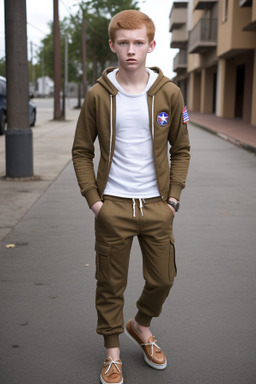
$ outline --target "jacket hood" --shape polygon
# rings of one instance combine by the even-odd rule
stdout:
[[[167,77],[163,75],[163,73],[160,68],[156,67],[150,67],[150,69],[159,74],[156,80],[149,90],[147,92],[149,96],[153,96],[167,83],[172,81]],[[105,69],[102,75],[97,81],[100,85],[104,87],[108,92],[114,96],[118,93],[118,91],[109,79],[107,75],[117,67],[110,67]]]
[[[171,80],[163,74],[162,70],[158,67],[150,67],[150,69],[159,74],[156,80],[148,91],[148,95],[150,96],[154,96],[165,84],[171,82]]]
[[[115,69],[117,68],[115,67],[108,67],[110,68],[106,68],[99,79],[97,80],[97,84],[98,83],[106,89],[111,95],[115,96],[118,92],[118,91],[116,88],[109,79],[107,75]]]

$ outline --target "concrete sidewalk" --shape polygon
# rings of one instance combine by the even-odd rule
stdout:
[[[194,112],[190,112],[190,122],[195,125],[206,130],[211,133],[215,134],[224,139],[251,152],[256,153],[256,127],[244,122],[240,119],[230,119],[217,117],[216,115],[210,114],[205,114]]]
[[[33,144],[34,180],[5,180],[5,137],[0,135],[0,189],[1,193],[0,204],[0,241],[2,241],[5,237],[20,220],[23,216],[55,179],[71,159],[71,149],[79,110],[72,108],[66,109],[66,121],[52,121],[53,112],[51,108],[43,108],[37,107],[37,118],[36,125],[33,129]]]

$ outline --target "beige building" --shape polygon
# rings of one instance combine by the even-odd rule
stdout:
[[[178,48],[179,51],[174,60],[173,69],[178,75],[173,79],[181,88],[188,107],[192,111],[198,111],[202,113],[212,113],[224,118],[239,118],[246,122],[256,126],[256,0],[193,0],[183,1],[174,1],[170,15],[171,48]]]

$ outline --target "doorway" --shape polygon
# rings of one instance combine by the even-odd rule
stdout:
[[[245,64],[241,64],[243,65],[238,65],[236,69],[236,87],[235,106],[235,117],[238,118],[242,118],[243,116],[244,93],[245,75]]]
[[[217,86],[217,72],[214,72],[213,77],[213,98],[212,107],[212,111],[215,115],[216,111],[216,102]]]

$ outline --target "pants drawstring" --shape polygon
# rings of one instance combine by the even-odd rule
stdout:
[[[134,198],[132,199],[133,205],[133,217],[136,217],[136,211],[135,213],[136,206],[136,202]]]
[[[142,217],[143,215],[143,203],[141,198],[139,198],[139,204],[140,202],[139,206],[141,213]]]
[[[144,199],[138,198],[139,202],[139,207],[142,217],[143,215],[143,202],[145,203]],[[136,199],[134,198],[132,199],[133,207],[133,217],[136,217]]]

